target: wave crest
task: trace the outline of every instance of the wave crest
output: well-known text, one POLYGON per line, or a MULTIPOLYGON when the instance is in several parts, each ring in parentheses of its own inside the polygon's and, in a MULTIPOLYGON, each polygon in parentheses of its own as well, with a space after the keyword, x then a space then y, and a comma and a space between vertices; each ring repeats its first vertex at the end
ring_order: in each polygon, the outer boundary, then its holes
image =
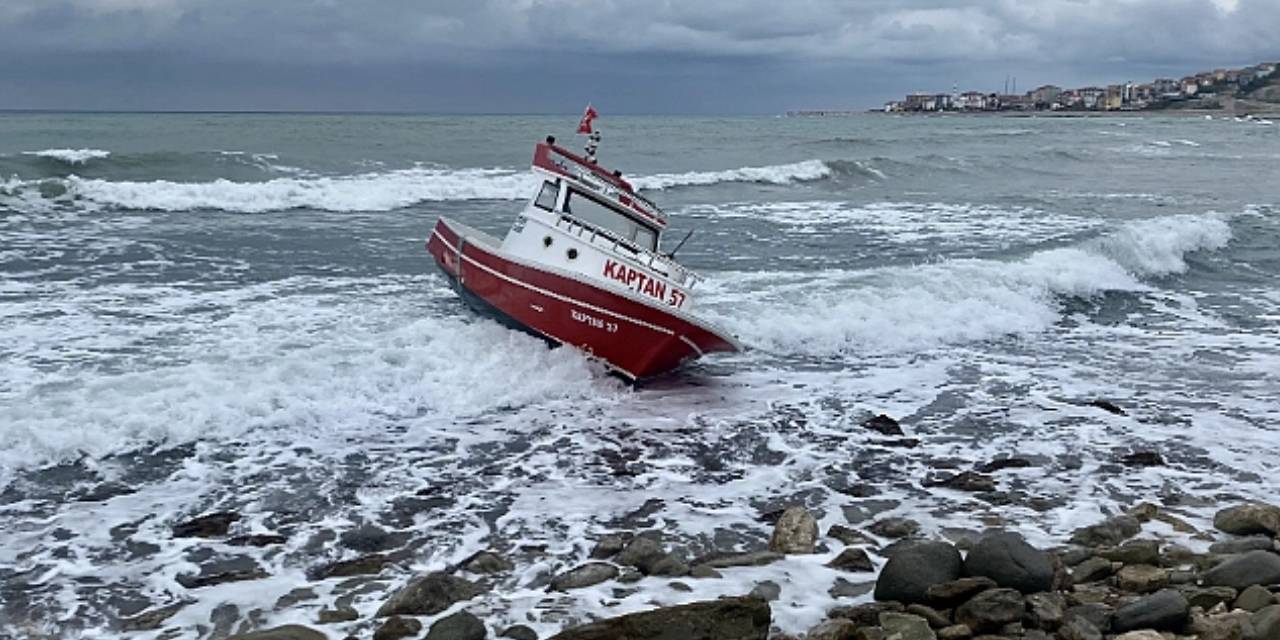
POLYGON ((22 152, 23 155, 45 158, 71 165, 83 165, 92 160, 106 158, 112 155, 110 151, 88 148, 79 149, 62 148, 58 149, 48 149, 37 151, 22 152))

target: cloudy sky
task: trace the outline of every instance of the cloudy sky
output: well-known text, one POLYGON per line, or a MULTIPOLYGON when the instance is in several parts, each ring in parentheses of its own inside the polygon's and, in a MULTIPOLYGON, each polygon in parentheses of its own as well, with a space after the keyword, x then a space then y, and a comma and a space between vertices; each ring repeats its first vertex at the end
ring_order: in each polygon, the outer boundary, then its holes
POLYGON ((1007 76, 1016 76, 1020 91, 1044 83, 1072 85, 1128 81, 1280 58, 1280 0, 454 0, 0 0, 0 109, 354 110, 483 113, 569 113, 589 100, 610 113, 774 113, 795 108, 870 107, 909 91, 1001 90, 1007 76))

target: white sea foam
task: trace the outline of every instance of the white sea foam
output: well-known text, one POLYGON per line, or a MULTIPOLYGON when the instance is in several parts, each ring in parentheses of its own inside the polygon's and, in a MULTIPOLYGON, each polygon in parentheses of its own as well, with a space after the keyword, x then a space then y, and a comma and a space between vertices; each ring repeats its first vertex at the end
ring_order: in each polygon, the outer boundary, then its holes
POLYGON ((771 166, 747 167, 718 171, 692 172, 668 174, 658 174, 634 178, 632 181, 636 188, 654 190, 685 186, 699 186, 730 182, 755 182, 775 184, 784 184, 822 179, 831 176, 831 168, 825 163, 819 160, 808 160, 797 163, 771 166))
POLYGON ((1220 215, 1178 215, 1131 222, 1104 236, 1075 246, 1037 252, 1019 261, 951 260, 919 266, 883 268, 864 272, 834 271, 788 283, 785 277, 777 285, 761 290, 761 273, 742 278, 737 274, 723 274, 724 282, 711 288, 707 302, 711 312, 753 346, 780 353, 801 353, 820 357, 856 353, 886 353, 909 352, 946 344, 957 344, 1038 333, 1060 320, 1062 297, 1088 298, 1110 291, 1147 291, 1151 286, 1144 280, 1186 270, 1185 255, 1193 251, 1221 249, 1231 238, 1230 226, 1220 215))
POLYGON ((79 149, 63 148, 61 149, 50 149, 35 151, 23 152, 23 155, 27 155, 51 159, 74 165, 83 165, 92 160, 106 158, 111 155, 110 151, 89 148, 79 149))

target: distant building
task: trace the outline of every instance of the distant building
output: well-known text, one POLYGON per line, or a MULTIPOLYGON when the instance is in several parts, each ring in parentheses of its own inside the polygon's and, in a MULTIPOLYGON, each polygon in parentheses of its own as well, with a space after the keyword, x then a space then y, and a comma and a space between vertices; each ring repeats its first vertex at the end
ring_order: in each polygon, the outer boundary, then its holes
POLYGON ((1056 101, 1063 91, 1061 88, 1054 85, 1043 85, 1030 92, 1030 97, 1033 103, 1043 108, 1048 106, 1056 101))
POLYGON ((1080 96, 1082 109, 1093 110, 1102 108, 1107 94, 1107 90, 1097 87, 1087 87, 1077 90, 1080 96))
POLYGON ((1125 89, 1125 85, 1109 85, 1106 90, 1103 109, 1110 111, 1119 110, 1124 106, 1125 89))
POLYGON ((970 111, 980 111, 987 109, 987 102, 985 94, 977 91, 968 91, 955 97, 953 107, 959 110, 970 111))
POLYGON ((1200 85, 1198 79, 1199 78, 1193 77, 1184 78, 1182 81, 1182 94, 1188 97, 1193 97, 1198 94, 1200 85))

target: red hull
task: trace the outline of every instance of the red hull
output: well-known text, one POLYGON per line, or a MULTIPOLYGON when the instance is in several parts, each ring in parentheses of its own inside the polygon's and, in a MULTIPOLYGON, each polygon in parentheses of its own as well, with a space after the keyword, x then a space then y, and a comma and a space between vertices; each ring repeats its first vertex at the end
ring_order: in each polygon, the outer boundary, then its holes
POLYGON ((425 247, 445 274, 454 280, 455 285, 502 315, 508 321, 555 342, 572 345, 602 359, 624 375, 636 380, 663 374, 706 353, 739 351, 738 343, 707 326, 639 300, 503 256, 486 241, 469 238, 465 232, 442 217, 425 247))

